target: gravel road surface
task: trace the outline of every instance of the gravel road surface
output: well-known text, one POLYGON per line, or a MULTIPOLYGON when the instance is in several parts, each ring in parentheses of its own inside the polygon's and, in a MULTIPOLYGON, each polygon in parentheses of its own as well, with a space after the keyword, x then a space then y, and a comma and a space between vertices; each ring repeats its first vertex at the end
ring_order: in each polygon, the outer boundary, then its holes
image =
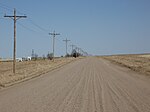
POLYGON ((143 76, 130 70, 126 68, 120 67, 109 62, 105 60, 92 57, 82 59, 71 63, 65 66, 34 79, 9 87, 5 89, 0 90, 0 112, 150 112, 150 82, 149 77, 143 76))

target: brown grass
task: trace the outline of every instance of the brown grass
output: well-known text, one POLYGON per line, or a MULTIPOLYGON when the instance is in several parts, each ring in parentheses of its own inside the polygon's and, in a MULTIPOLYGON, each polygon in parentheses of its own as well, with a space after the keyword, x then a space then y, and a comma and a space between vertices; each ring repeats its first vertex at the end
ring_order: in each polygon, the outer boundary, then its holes
POLYGON ((102 58, 109 60, 112 62, 114 62, 123 66, 130 68, 132 70, 145 74, 150 76, 150 55, 146 54, 148 55, 144 55, 140 54, 141 55, 126 55, 110 56, 103 56, 102 58))
POLYGON ((0 87, 3 87, 15 84, 16 83, 30 79, 34 77, 36 77, 43 74, 48 72, 52 70, 68 63, 76 59, 72 58, 64 59, 66 58, 59 58, 61 59, 56 59, 54 62, 49 60, 43 60, 33 61, 17 62, 16 65, 16 74, 13 74, 12 69, 12 64, 14 63, 10 62, 0 62, 0 87))

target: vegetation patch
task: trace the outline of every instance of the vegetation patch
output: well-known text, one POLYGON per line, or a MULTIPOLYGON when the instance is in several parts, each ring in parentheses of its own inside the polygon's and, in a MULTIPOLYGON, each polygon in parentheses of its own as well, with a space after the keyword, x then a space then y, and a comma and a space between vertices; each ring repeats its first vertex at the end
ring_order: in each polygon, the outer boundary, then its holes
POLYGON ((100 57, 106 59, 110 61, 126 67, 132 70, 145 74, 149 76, 150 76, 150 54, 140 54, 136 55, 121 55, 105 56, 100 57))

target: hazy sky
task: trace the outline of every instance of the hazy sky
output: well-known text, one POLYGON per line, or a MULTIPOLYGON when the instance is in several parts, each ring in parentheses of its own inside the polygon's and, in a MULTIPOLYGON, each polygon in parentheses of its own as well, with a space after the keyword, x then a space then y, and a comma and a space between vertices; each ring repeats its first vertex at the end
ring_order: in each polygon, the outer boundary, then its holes
MULTIPOLYGON (((13 20, 3 17, 5 13, 8 15, 13 15, 13 8, 16 8, 17 12, 17 15, 21 15, 26 14, 28 18, 24 19, 19 19, 17 22, 17 57, 30 56, 32 49, 40 56, 45 55, 49 52, 52 52, 52 38, 47 34, 55 30, 62 35, 56 37, 56 56, 65 55, 65 44, 62 40, 66 38, 70 39, 72 41, 68 44, 74 44, 91 54, 96 55, 114 54, 131 53, 146 53, 150 52, 150 0, 0 0, 0 57, 12 57, 13 45, 13 20)), ((71 49, 69 46, 69 52, 71 49)))

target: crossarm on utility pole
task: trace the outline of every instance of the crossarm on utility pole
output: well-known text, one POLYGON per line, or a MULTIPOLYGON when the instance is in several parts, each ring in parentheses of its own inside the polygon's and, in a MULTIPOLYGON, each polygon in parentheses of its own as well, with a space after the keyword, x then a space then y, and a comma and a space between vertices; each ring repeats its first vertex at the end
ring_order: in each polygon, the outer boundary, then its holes
POLYGON ((15 75, 16 71, 16 21, 21 18, 27 18, 27 16, 16 16, 16 9, 14 9, 14 15, 12 16, 8 16, 6 15, 3 17, 7 17, 13 19, 14 23, 14 45, 13 58, 13 72, 15 75))
POLYGON ((54 56, 55 50, 55 36, 57 35, 61 35, 59 33, 55 33, 55 31, 52 33, 50 33, 48 34, 53 36, 53 60, 54 62, 54 58, 55 54, 54 56))

